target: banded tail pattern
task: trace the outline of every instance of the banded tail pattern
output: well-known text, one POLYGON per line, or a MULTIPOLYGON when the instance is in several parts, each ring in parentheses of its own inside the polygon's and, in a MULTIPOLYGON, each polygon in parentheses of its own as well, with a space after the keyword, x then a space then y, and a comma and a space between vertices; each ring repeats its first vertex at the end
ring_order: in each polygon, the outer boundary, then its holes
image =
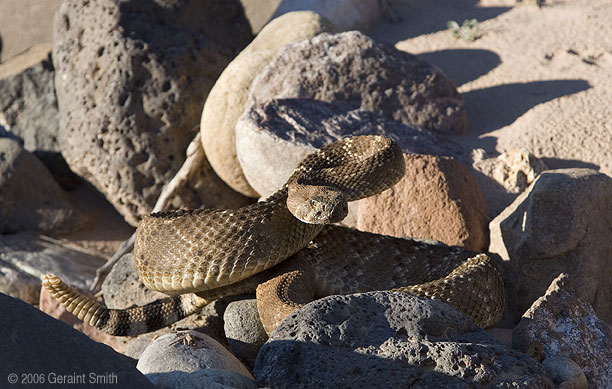
POLYGON ((120 310, 107 308, 91 298, 80 293, 65 283, 59 278, 51 273, 42 277, 42 285, 71 313, 88 324, 108 334, 118 336, 133 336, 154 331, 174 323, 198 311, 205 303, 201 301, 195 302, 198 298, 194 300, 190 294, 186 294, 163 299, 141 306, 120 310))

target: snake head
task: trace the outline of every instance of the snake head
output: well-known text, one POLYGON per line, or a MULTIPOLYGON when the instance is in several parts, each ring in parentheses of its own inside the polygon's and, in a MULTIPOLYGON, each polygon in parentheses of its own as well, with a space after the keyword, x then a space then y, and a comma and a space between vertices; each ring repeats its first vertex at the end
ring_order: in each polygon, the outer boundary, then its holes
POLYGON ((290 185, 288 189, 287 207, 294 216, 305 223, 314 224, 326 224, 339 222, 347 216, 348 212, 347 202, 343 194, 331 187, 310 185, 302 185, 292 186, 290 185))

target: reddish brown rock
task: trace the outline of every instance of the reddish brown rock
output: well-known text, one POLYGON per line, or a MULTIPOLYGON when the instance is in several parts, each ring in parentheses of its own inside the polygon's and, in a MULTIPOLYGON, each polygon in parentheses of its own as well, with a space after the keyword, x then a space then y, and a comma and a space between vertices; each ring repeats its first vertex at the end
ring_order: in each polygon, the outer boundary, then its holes
POLYGON ((407 236, 425 239, 435 239, 450 245, 458 245, 474 251, 483 251, 487 245, 486 225, 488 217, 488 210, 486 202, 474 177, 467 168, 453 158, 414 154, 404 154, 406 165, 406 174, 398 184, 378 195, 360 201, 356 227, 361 230, 401 237, 407 236))

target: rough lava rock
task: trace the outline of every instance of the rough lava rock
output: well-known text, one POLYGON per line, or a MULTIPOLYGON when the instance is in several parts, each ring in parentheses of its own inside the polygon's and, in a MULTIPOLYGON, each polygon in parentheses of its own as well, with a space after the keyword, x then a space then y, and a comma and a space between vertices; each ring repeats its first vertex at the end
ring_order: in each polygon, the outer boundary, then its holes
POLYGON ((506 262, 505 280, 508 305, 508 324, 514 326, 533 302, 545 293, 552 280, 563 272, 569 274, 576 285, 576 296, 592 304, 599 317, 612 324, 612 284, 609 279, 612 272, 612 205, 612 178, 590 169, 561 169, 546 171, 504 211, 490 223, 491 241, 489 251, 499 254, 506 262))
POLYGON ((80 387, 91 384, 92 372, 94 383, 115 386, 139 388, 152 388, 153 386, 140 372, 123 357, 106 346, 91 340, 85 335, 54 319, 25 303, 0 293, 0 330, 5 335, 0 345, 0 373, 4 387, 10 378, 9 374, 15 374, 21 383, 23 375, 43 376, 44 383, 30 385, 34 387, 58 387, 62 378, 74 380, 72 382, 64 381, 63 385, 80 387))
POLYGON ((236 146, 239 160, 246 177, 253 188, 265 198, 282 187, 295 168, 303 158, 315 150, 340 139, 351 136, 376 134, 388 136, 397 142, 405 153, 432 154, 457 157, 461 161, 469 161, 471 157, 470 153, 455 143, 421 128, 400 123, 365 109, 356 109, 345 103, 332 103, 308 99, 276 99, 261 105, 253 106, 245 111, 236 124, 236 146))
POLYGON ((387 44, 377 43, 360 32, 352 31, 338 34, 323 33, 311 39, 299 41, 285 46, 254 80, 251 86, 246 109, 258 104, 262 104, 275 98, 307 98, 330 102, 345 102, 356 108, 361 108, 380 113, 389 118, 407 124, 424 127, 440 134, 461 135, 467 131, 467 116, 462 98, 452 81, 437 68, 408 53, 400 51, 387 44))
POLYGON ((449 306, 441 302, 415 297, 408 294, 388 292, 372 292, 347 296, 332 296, 315 301, 294 312, 277 327, 259 353, 254 371, 258 384, 266 387, 463 387, 471 385, 493 387, 553 387, 543 367, 528 356, 504 346, 449 306))
POLYGON ((72 205, 67 195, 54 180, 44 165, 34 156, 23 148, 15 141, 5 138, 0 138, 0 234, 13 233, 21 231, 35 231, 47 233, 57 233, 74 231, 84 226, 88 220, 84 214, 72 205))
POLYGON ((11 135, 23 142, 23 147, 29 151, 39 150, 52 151, 59 151, 59 146, 57 142, 58 122, 58 110, 54 84, 54 77, 55 73, 51 59, 51 48, 49 44, 39 44, 10 59, 0 65, 0 125, 11 135))
POLYGON ((227 64, 252 38, 249 25, 239 1, 154 0, 150 2, 109 0, 66 0, 56 14, 54 29, 53 60, 56 71, 55 81, 60 115, 59 141, 62 153, 73 170, 93 183, 109 200, 131 225, 136 225, 140 217, 149 213, 163 187, 180 167, 184 159, 185 149, 196 133, 203 103, 212 85, 227 64))
POLYGON ((253 79, 281 48, 294 41, 313 37, 322 32, 333 31, 331 24, 321 16, 313 12, 289 12, 273 20, 264 27, 253 41, 227 66, 211 90, 206 100, 202 114, 200 127, 202 143, 207 157, 216 173, 235 190, 247 196, 258 197, 258 193, 250 186, 243 174, 236 153, 235 125, 244 108, 253 79))
POLYGON ((234 374, 239 374, 247 378, 253 378, 248 369, 234 356, 218 342, 206 335, 195 331, 184 331, 172 334, 167 334, 155 340, 143 353, 136 367, 153 382, 157 383, 160 378, 166 376, 164 380, 178 379, 186 373, 191 373, 206 369, 216 369, 229 371, 234 374))
POLYGON ((564 356, 570 358, 583 370, 591 387, 606 388, 612 387, 612 326, 598 318, 591 305, 577 296, 576 285, 572 285, 573 278, 563 273, 553 280, 545 295, 534 302, 513 331, 513 347, 541 359, 547 359, 557 356, 564 356))
POLYGON ((414 154, 404 154, 406 173, 397 184, 379 194, 359 201, 357 216, 357 226, 359 230, 400 237, 408 236, 416 238, 437 240, 449 245, 462 246, 469 250, 483 252, 488 246, 488 210, 486 201, 475 178, 466 167, 453 158, 414 154))

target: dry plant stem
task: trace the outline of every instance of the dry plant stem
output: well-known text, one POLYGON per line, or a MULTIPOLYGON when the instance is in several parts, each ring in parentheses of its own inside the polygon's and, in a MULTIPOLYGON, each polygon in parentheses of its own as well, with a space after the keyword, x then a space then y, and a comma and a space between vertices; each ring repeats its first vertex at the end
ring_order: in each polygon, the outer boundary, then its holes
MULTIPOLYGON (((162 191, 151 213, 160 212, 166 210, 169 203, 179 190, 185 186, 189 178, 193 176, 201 165, 204 157, 204 152, 201 143, 199 130, 196 135, 189 145, 187 149, 185 162, 169 183, 162 191)), ((134 233, 130 238, 123 242, 111 258, 104 265, 97 269, 95 278, 90 288, 94 293, 99 291, 103 282, 114 266, 122 256, 133 251, 136 234, 134 233)))

